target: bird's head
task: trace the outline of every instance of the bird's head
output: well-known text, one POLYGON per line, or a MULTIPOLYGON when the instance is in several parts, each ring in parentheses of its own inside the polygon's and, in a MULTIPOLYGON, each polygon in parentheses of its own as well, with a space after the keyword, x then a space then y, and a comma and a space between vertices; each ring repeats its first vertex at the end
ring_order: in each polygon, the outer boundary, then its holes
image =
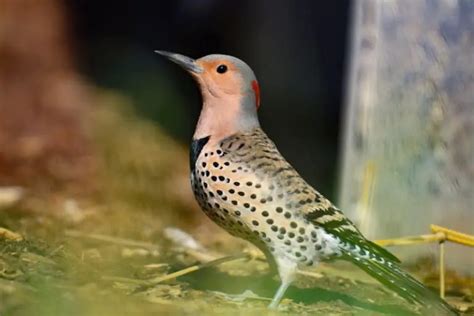
POLYGON ((203 106, 194 138, 198 138, 215 135, 220 137, 224 137, 237 132, 243 132, 258 127, 257 109, 260 105, 260 88, 252 69, 244 62, 237 58, 227 55, 213 54, 195 60, 183 55, 161 51, 155 51, 179 65, 191 74, 199 84, 203 100, 203 106))

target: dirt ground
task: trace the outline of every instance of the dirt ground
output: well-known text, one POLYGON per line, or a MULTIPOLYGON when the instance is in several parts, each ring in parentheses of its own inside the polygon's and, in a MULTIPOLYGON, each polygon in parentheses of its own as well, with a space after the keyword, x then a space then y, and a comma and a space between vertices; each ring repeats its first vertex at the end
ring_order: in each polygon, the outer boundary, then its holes
MULTIPOLYGON (((227 246, 216 244, 211 249, 198 245, 192 245, 194 239, 185 235, 184 240, 159 231, 154 232, 149 240, 129 239, 125 233, 122 237, 73 230, 63 219, 24 215, 12 216, 3 214, 1 220, 2 226, 7 226, 14 230, 28 232, 28 239, 14 240, 20 237, 14 234, 0 242, 0 314, 8 315, 128 315, 160 313, 166 315, 297 315, 327 314, 332 315, 417 315, 418 308, 409 305, 352 267, 340 264, 325 264, 315 271, 313 276, 302 276, 294 287, 290 288, 279 310, 275 312, 267 311, 266 306, 278 285, 277 278, 269 274, 267 264, 258 258, 246 258, 199 270, 179 277, 159 282, 159 278, 205 260, 217 258, 227 246), (53 237, 45 238, 46 234, 53 237)), ((473 313, 472 294, 473 286, 453 280, 451 275, 448 300, 468 313, 473 313)), ((239 242, 233 242, 237 249, 229 253, 238 254, 246 250, 252 252, 239 242)), ((149 217, 138 217, 136 221, 149 221, 149 217)), ((110 220, 109 225, 121 225, 110 220)))
MULTIPOLYGON (((136 119, 132 112, 104 107, 95 111, 93 115, 98 128, 93 129, 97 147, 103 160, 94 194, 49 193, 23 192, 18 200, 0 206, 0 315, 303 315, 418 315, 420 308, 410 305, 350 265, 335 263, 322 264, 319 268, 304 275, 289 290, 279 309, 273 312, 266 308, 278 285, 278 279, 269 272, 268 266, 260 257, 257 251, 246 243, 232 238, 207 220, 195 206, 189 191, 186 172, 186 149, 168 139, 153 125, 136 119), (218 265, 202 263, 233 255, 241 258, 218 265), (196 270, 180 276, 170 274, 189 267, 196 270)), ((465 314, 474 314, 473 300, 474 286, 473 279, 449 271, 447 281, 447 300, 465 314)), ((435 290, 438 285, 436 265, 429 258, 407 268, 435 290)), ((124 100, 108 100, 115 104, 124 100)))

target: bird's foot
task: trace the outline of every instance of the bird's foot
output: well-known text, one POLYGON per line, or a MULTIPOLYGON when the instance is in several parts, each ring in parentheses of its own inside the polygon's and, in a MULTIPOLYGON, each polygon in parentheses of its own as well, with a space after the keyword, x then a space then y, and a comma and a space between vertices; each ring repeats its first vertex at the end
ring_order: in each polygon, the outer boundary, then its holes
POLYGON ((278 302, 274 300, 272 300, 272 302, 268 305, 268 309, 273 310, 277 310, 279 305, 279 302, 278 302))
POLYGON ((221 292, 215 291, 214 290, 214 294, 216 294, 220 296, 229 301, 238 302, 242 302, 249 299, 258 300, 266 300, 266 298, 261 297, 250 290, 245 290, 243 293, 239 294, 229 294, 221 292))

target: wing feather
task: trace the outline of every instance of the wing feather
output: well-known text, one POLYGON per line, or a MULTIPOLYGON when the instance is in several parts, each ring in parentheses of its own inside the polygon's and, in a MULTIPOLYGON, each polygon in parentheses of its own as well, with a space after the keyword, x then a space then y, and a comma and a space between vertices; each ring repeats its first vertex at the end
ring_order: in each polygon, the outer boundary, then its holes
POLYGON ((261 129, 256 129, 250 132, 231 136, 221 141, 220 147, 229 160, 241 170, 249 170, 270 187, 274 187, 278 194, 283 195, 287 199, 286 207, 298 216, 318 227, 322 228, 328 233, 340 240, 341 246, 351 251, 356 251, 360 254, 368 255, 370 254, 377 255, 394 262, 400 262, 397 258, 385 249, 364 238, 354 224, 337 208, 331 202, 309 185, 283 157, 277 149, 275 145, 261 129))

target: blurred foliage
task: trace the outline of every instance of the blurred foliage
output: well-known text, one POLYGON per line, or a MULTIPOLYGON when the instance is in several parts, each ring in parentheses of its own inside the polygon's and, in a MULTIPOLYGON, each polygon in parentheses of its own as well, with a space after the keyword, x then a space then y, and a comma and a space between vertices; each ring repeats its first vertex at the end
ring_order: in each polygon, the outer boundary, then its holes
MULTIPOLYGON (((119 210, 139 209, 143 212, 159 213, 163 222, 168 222, 172 219, 181 220, 183 225, 193 223, 197 209, 189 184, 187 149, 172 139, 155 124, 147 120, 138 118, 129 102, 115 94, 105 92, 100 94, 97 106, 90 113, 90 120, 94 125, 91 137, 94 141, 96 150, 100 158, 100 166, 98 172, 98 191, 109 208, 119 210)), ((161 223, 153 223, 156 227, 161 223)))
POLYGON ((90 180, 94 174, 95 161, 88 142, 82 129, 82 119, 89 103, 88 91, 74 68, 74 59, 71 50, 67 18, 61 2, 54 0, 32 1, 0 0, 0 113, 0 186, 9 185, 25 186, 33 190, 51 194, 68 190, 75 191, 79 188, 92 188, 93 184, 90 180))

